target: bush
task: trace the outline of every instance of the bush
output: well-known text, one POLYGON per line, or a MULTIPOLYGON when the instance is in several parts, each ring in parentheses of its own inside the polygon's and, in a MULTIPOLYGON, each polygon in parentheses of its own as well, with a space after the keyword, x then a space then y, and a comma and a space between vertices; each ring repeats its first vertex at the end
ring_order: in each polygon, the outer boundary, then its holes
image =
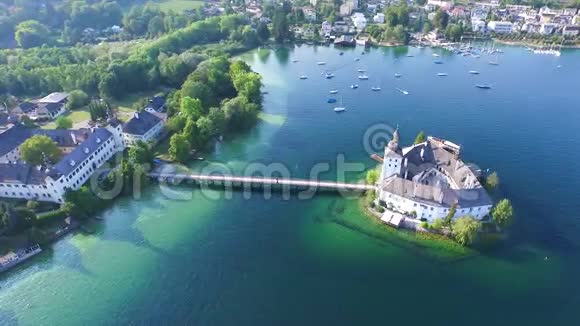
POLYGON ((373 201, 372 200, 369 204, 370 207, 373 208, 376 206, 375 202, 373 201))
POLYGON ((383 200, 379 200, 379 205, 383 207, 386 207, 387 206, 385 201, 383 200))
POLYGON ((385 208, 381 206, 380 205, 377 209, 377 210, 379 213, 383 213, 385 212, 385 208))
POLYGON ((441 218, 436 218, 431 226, 433 229, 438 230, 442 229, 443 225, 443 220, 441 218))
POLYGON ((29 200, 28 202, 27 200, 26 207, 31 210, 36 210, 38 208, 39 204, 39 202, 37 201, 29 200))
POLYGON ((421 227, 424 229, 428 229, 429 227, 429 223, 426 221, 422 221, 421 223, 421 227))

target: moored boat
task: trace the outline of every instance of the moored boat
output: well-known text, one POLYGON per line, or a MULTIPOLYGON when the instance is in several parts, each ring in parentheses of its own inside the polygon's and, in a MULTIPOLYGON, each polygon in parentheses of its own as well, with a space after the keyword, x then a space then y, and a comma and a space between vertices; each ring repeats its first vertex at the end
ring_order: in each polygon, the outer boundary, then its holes
POLYGON ((477 88, 484 89, 491 89, 491 85, 485 84, 477 84, 475 85, 477 88))

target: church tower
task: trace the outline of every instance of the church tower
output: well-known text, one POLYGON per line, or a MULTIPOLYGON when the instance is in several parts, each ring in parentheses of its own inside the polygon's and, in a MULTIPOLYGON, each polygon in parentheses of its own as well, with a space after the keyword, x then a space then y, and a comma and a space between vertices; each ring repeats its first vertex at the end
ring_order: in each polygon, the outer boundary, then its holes
POLYGON ((400 175, 402 170, 403 158, 402 151, 399 145, 399 133, 397 128, 393 133, 393 137, 392 139, 385 148, 384 160, 382 169, 381 174, 381 181, 393 175, 400 175))

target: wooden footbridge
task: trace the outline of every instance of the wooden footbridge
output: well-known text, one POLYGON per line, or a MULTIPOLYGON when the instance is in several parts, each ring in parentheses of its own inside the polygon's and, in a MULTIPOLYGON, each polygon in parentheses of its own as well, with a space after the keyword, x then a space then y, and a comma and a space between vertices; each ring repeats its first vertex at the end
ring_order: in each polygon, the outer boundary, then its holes
POLYGON ((315 180, 252 176, 248 177, 244 177, 229 175, 208 175, 196 174, 174 173, 158 173, 154 172, 147 175, 151 178, 156 179, 161 182, 169 182, 188 181, 193 184, 214 186, 219 187, 228 187, 237 188, 241 187, 252 188, 257 188, 266 186, 293 190, 304 190, 345 191, 363 192, 367 190, 371 190, 375 188, 373 185, 353 183, 347 183, 315 180))

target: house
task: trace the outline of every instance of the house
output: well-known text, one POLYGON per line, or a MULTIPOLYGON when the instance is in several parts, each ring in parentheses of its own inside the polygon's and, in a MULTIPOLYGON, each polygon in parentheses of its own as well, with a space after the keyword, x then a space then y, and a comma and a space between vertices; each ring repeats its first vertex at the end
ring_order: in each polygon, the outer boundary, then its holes
POLYGON ((68 97, 68 93, 51 93, 45 97, 34 101, 20 103, 17 107, 12 110, 12 113, 19 116, 26 115, 33 120, 52 120, 64 113, 66 110, 65 104, 66 105, 68 97))
POLYGON ((449 1, 432 0, 428 0, 427 5, 433 6, 435 7, 439 7, 445 10, 447 10, 451 8, 452 7, 452 3, 449 1))
POLYGON ((312 21, 310 22, 316 21, 317 18, 316 14, 316 10, 312 7, 303 7, 302 9, 304 16, 307 21, 312 21))
POLYGON ((361 13, 354 13, 351 18, 355 27, 359 32, 363 30, 366 26, 367 25, 367 21, 363 14, 361 13))
POLYGON ((558 25, 557 24, 549 23, 543 23, 545 24, 541 24, 540 28, 539 33, 545 35, 550 35, 554 33, 554 32, 558 27, 558 25))
POLYGON ((345 46, 354 47, 356 44, 356 42, 353 36, 351 35, 343 35, 335 39, 334 44, 336 46, 345 46))
POLYGON ((339 9, 339 15, 342 17, 349 16, 352 12, 352 7, 348 4, 342 4, 339 9))
POLYGON ((490 31, 500 34, 505 33, 512 33, 513 28, 513 24, 511 22, 497 21, 490 21, 487 25, 487 29, 490 31))
POLYGON ((59 203, 64 203, 64 195, 67 190, 77 190, 93 175, 95 171, 115 154, 124 150, 124 143, 122 139, 122 132, 120 124, 111 124, 106 127, 100 128, 72 130, 50 130, 32 129, 19 125, 12 128, 0 135, 0 182, 0 197, 44 201, 59 203), (18 148, 28 137, 38 134, 44 134, 56 142, 63 155, 62 159, 53 165, 34 166, 20 160, 18 148), (13 160, 6 160, 7 156, 13 160))
POLYGON ((160 118, 161 119, 165 122, 167 120, 166 105, 166 98, 163 96, 154 96, 151 100, 150 98, 148 105, 143 108, 143 110, 153 114, 160 118))
POLYGON ((489 214, 492 207, 492 202, 489 196, 470 167, 461 160, 461 147, 449 141, 429 136, 425 142, 402 148, 399 145, 398 129, 394 131, 392 139, 385 148, 382 167, 378 186, 379 199, 385 203, 389 212, 406 215, 413 219, 432 222, 436 219, 441 219, 448 215, 452 206, 456 207, 454 218, 461 216, 469 215, 481 220, 489 214))
POLYGON ((135 112, 134 116, 123 126, 123 136, 126 146, 131 146, 140 141, 148 142, 152 141, 156 141, 163 128, 164 122, 161 118, 154 114, 147 111, 143 111, 139 112, 135 112))
POLYGON ((373 18, 373 21, 378 24, 384 24, 385 22, 385 14, 382 13, 382 12, 378 12, 373 18))
POLYGON ((334 23, 333 30, 336 33, 348 33, 349 29, 349 26, 343 21, 338 21, 334 23))
POLYGON ((562 29, 562 34, 563 36, 574 37, 579 35, 580 33, 580 26, 568 25, 562 29))

